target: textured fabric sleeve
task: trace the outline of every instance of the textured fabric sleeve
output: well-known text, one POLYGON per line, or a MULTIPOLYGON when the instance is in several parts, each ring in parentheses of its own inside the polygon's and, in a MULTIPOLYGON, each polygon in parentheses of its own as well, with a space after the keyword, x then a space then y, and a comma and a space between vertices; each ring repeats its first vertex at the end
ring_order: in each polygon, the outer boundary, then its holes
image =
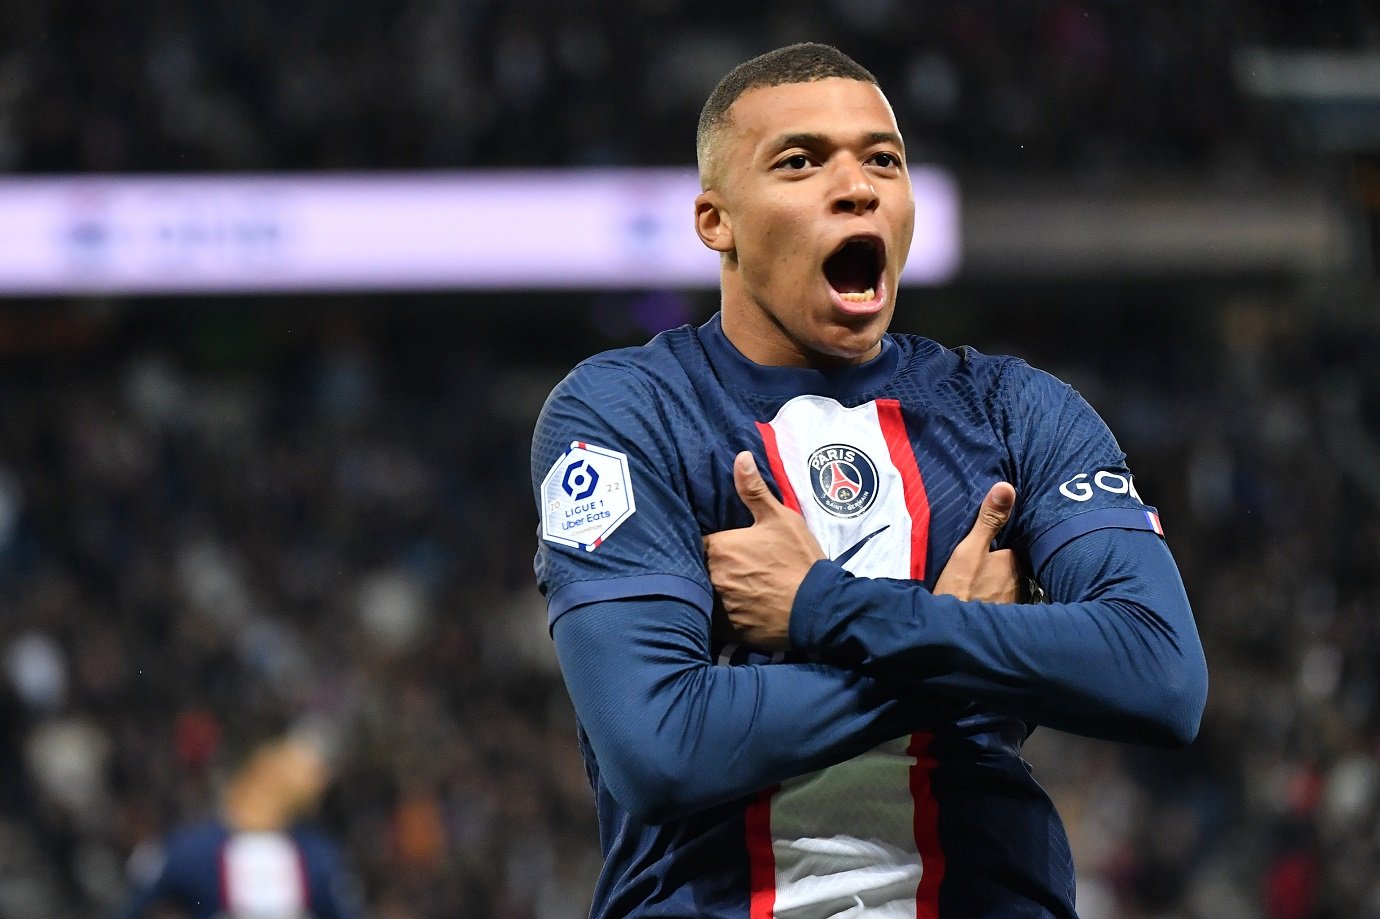
POLYGON ((661 596, 678 598, 707 614, 712 606, 712 592, 704 566, 701 533, 685 497, 683 473, 662 412, 664 401, 635 369, 595 361, 581 364, 551 394, 537 422, 532 445, 532 479, 540 519, 535 567, 539 589, 546 595, 551 624, 576 606, 629 596, 661 596))
POLYGON ((748 795, 785 779, 834 764, 959 710, 960 704, 909 689, 903 698, 877 678, 820 663, 721 666, 711 663, 708 622, 698 610, 680 600, 644 599, 599 602, 556 621, 553 634, 566 685, 607 787, 622 806, 643 822, 658 822, 748 795))
POLYGON ((815 563, 799 590, 790 616, 791 644, 837 662, 978 702, 1027 721, 1093 737, 1156 745, 1181 746, 1195 737, 1207 694, 1207 670, 1193 615, 1177 569, 1164 543, 1156 535, 1113 527, 1096 530, 1065 544, 1048 559, 1042 578, 1053 602, 1040 604, 994 604, 936 596, 912 581, 858 578, 828 560, 815 563))
POLYGON ((1076 390, 1051 375, 1014 359, 1005 364, 993 395, 993 418, 1010 454, 1018 497, 1015 513, 1003 535, 1003 541, 1025 554, 1037 576, 1042 575, 1044 565, 1062 546, 1088 532, 1106 528, 1141 530, 1162 536, 1157 510, 1142 503, 1123 452, 1105 423, 1076 390))

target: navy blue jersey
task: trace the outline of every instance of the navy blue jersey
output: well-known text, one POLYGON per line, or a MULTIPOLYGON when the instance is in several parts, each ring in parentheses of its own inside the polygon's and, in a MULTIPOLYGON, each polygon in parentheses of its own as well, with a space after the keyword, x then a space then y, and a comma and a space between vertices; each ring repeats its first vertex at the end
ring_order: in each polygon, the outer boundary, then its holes
MULTIPOLYGON (((878 357, 863 365, 830 371, 757 366, 725 339, 717 317, 701 327, 664 332, 644 347, 610 352, 581 363, 552 394, 537 426, 531 458, 541 521, 536 570, 552 624, 608 601, 640 597, 673 597, 709 614, 714 604, 702 546, 703 535, 752 523, 733 486, 733 457, 749 449, 785 504, 801 513, 827 555, 854 575, 932 585, 992 484, 1003 479, 1017 487, 1017 506, 1000 539, 1026 558, 1037 575, 1058 549, 1080 536, 1109 527, 1159 533, 1157 513, 1139 500, 1122 451, 1098 416, 1072 388, 1016 359, 951 350, 915 336, 888 335, 878 357)), ((926 724, 842 762, 692 815, 651 823, 632 816, 602 782, 599 764, 587 741, 582 745, 598 802, 606 869, 595 899, 594 915, 773 916, 940 916, 1073 916, 1073 872, 1061 822, 1018 752, 1032 725, 977 705, 936 705, 926 724), (638 908, 637 903, 678 903, 673 909, 638 908)), ((720 665, 760 664, 768 658, 751 650, 717 644, 712 653, 720 665)))
POLYGON ((172 905, 194 919, 351 919, 359 915, 351 886, 336 846, 321 833, 300 825, 282 831, 235 832, 219 821, 207 820, 170 833, 147 877, 140 879, 122 915, 126 919, 140 919, 155 905, 172 905))

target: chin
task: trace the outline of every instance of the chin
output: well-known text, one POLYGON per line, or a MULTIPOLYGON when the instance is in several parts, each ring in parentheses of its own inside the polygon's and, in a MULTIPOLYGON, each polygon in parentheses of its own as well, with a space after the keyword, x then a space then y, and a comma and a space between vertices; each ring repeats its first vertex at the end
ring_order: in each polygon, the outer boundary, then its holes
POLYGON ((873 315, 858 317, 849 316, 845 317, 835 316, 830 323, 831 327, 824 337, 834 346, 829 351, 841 357, 848 356, 855 360, 861 360, 872 356, 889 326, 892 312, 889 307, 873 315))
POLYGON ((817 352, 831 363, 846 364, 862 363, 876 356, 877 349, 886 330, 887 322, 872 322, 860 328, 834 327, 820 337, 817 352))

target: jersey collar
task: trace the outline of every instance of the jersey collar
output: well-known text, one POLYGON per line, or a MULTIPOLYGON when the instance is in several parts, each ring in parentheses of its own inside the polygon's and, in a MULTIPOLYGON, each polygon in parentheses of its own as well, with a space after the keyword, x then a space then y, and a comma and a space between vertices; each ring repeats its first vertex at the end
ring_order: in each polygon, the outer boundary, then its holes
POLYGON ((721 378, 727 382, 757 394, 789 398, 800 395, 821 395, 841 399, 862 394, 880 388, 892 377, 898 363, 898 349, 889 333, 883 336, 880 354, 865 363, 829 370, 761 365, 745 357, 728 339, 722 330, 721 314, 716 313, 710 320, 698 328, 697 332, 711 363, 721 378))

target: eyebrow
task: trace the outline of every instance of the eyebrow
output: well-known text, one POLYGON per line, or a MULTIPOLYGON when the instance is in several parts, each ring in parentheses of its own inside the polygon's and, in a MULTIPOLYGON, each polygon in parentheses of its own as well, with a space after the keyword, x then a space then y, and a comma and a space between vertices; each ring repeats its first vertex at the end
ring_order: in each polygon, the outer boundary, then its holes
MULTIPOLYGON (((770 146, 771 150, 783 150, 792 147, 803 147, 809 149, 816 149, 836 143, 828 135, 810 132, 794 132, 778 136, 770 146)), ((864 146, 872 146, 880 144, 892 144, 904 150, 904 141, 897 132, 889 131, 868 132, 864 137, 864 146)))

